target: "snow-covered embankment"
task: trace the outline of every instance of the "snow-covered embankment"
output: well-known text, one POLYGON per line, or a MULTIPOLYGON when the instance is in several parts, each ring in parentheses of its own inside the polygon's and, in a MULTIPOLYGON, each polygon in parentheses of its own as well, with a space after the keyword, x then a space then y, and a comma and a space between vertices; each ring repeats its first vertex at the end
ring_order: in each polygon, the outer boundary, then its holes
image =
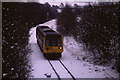
MULTIPOLYGON (((62 58, 60 59, 65 65, 69 70, 75 77, 76 78, 105 78, 107 77, 112 78, 110 77, 118 78, 119 75, 115 73, 116 72, 110 69, 106 69, 105 67, 101 66, 94 65, 87 62, 83 60, 83 55, 84 57, 86 52, 83 49, 82 44, 76 42, 73 37, 64 37, 64 52, 62 54, 62 58)), ((48 63, 48 62, 44 57, 42 54, 42 53, 39 48, 36 41, 36 27, 35 27, 30 30, 30 35, 31 35, 29 39, 29 43, 31 46, 32 53, 31 54, 31 61, 33 70, 32 74, 34 78, 43 78, 47 77, 44 75, 47 73, 52 74, 51 78, 55 78, 57 77, 51 67, 48 63)), ((38 24, 40 25, 44 25, 48 26, 54 30, 57 31, 56 28, 57 28, 56 23, 56 19, 49 21, 43 24, 38 24)), ((57 71, 61 71, 60 73, 62 73, 64 77, 62 78, 67 78, 66 74, 61 72, 63 71, 59 70, 57 71)))

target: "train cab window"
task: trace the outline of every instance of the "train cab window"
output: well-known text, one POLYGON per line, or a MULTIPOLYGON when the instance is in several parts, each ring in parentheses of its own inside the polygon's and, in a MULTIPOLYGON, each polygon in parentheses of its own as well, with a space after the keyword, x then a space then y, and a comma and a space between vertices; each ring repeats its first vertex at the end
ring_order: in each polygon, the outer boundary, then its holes
POLYGON ((45 44, 47 45, 45 46, 62 46, 62 40, 56 39, 47 39, 45 44))
POLYGON ((62 40, 58 40, 58 46, 62 46, 62 40))
POLYGON ((57 46, 57 40, 54 40, 54 39, 50 41, 50 45, 53 46, 57 46))

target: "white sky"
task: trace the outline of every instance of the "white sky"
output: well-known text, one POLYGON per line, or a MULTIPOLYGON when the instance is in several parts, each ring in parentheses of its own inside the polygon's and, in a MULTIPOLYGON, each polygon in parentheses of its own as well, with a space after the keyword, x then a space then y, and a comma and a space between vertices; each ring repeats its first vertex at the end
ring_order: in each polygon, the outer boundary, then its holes
MULTIPOLYGON (((81 2, 116 2, 120 1, 120 0, 36 0, 37 2, 42 3, 49 2, 49 4, 54 5, 60 5, 61 2, 65 4, 68 3, 71 5, 77 4, 80 5, 84 5, 86 4, 81 2)), ((28 0, 26 0, 26 1, 27 1, 28 0)))
MULTIPOLYGON (((45 2, 55 2, 53 3, 58 2, 107 2, 105 1, 110 2, 116 2, 120 1, 120 0, 31 0, 32 1, 36 1, 44 3, 45 2)), ((30 0, 25 0, 25 1, 29 1, 30 0)), ((23 0, 23 1, 24 1, 24 0, 23 0)))
POLYGON ((86 4, 81 2, 119 2, 120 0, 0 0, 0 1, 5 2, 38 2, 42 4, 45 4, 43 3, 47 2, 52 5, 60 5, 61 1, 63 4, 69 3, 68 4, 72 5, 76 4, 80 5, 84 5, 86 4))
POLYGON ((96 1, 94 0, 39 0, 39 2, 80 2, 83 1, 81 2, 90 1, 96 1))
POLYGON ((80 1, 85 2, 92 2, 90 1, 95 2, 96 1, 97 2, 101 1, 99 2, 103 1, 101 2, 107 2, 105 1, 110 2, 116 2, 120 1, 120 0, 0 0, 0 1, 5 2, 43 2, 41 3, 46 2, 78 2, 78 1, 82 2, 80 1))
POLYGON ((42 4, 45 4, 43 3, 47 2, 51 5, 58 5, 58 7, 61 3, 66 4, 67 3, 73 6, 74 4, 83 5, 83 6, 87 4, 83 2, 119 2, 120 0, 0 0, 0 1, 5 2, 38 2, 42 4))

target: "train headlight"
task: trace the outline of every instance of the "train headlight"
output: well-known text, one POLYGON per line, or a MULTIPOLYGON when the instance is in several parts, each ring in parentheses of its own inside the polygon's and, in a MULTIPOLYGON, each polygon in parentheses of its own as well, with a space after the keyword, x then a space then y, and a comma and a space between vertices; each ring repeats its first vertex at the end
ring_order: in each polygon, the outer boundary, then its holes
POLYGON ((62 47, 59 47, 59 49, 62 49, 62 47))

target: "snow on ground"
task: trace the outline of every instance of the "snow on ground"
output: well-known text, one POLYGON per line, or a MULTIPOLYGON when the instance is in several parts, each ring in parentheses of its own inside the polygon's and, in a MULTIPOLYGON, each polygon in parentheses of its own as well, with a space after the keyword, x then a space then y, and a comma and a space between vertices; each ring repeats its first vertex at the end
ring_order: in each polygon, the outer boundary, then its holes
POLYGON ((52 77, 50 78, 57 78, 57 77, 52 69, 50 65, 48 65, 48 61, 46 60, 42 54, 41 50, 40 49, 37 44, 38 43, 31 43, 30 46, 31 44, 31 48, 33 52, 31 54, 32 70, 33 70, 32 74, 34 78, 46 78, 45 74, 48 74, 46 73, 51 74, 52 74, 52 77))
POLYGON ((53 19, 53 20, 46 22, 42 24, 36 25, 39 26, 48 26, 52 29, 56 31, 57 31, 56 28, 57 28, 56 23, 56 19, 53 19))
POLYGON ((119 76, 118 72, 117 74, 116 71, 112 70, 108 67, 100 66, 92 64, 91 64, 88 62, 83 60, 83 58, 86 54, 84 53, 87 53, 83 50, 82 45, 82 44, 76 42, 73 37, 65 37, 64 40, 65 46, 64 44, 65 50, 63 53, 63 54, 65 53, 67 57, 68 55, 70 59, 68 62, 67 60, 65 61, 63 60, 66 65, 67 67, 68 65, 69 70, 71 70, 74 75, 78 78, 103 78, 107 77, 109 78, 113 77, 114 78, 118 78, 119 76), (76 67, 71 67, 71 66, 75 66, 76 67), (72 56, 69 56, 70 55, 72 56))
MULTIPOLYGON (((109 78, 113 77, 114 78, 118 78, 119 76, 115 71, 110 69, 111 68, 108 68, 101 66, 94 65, 87 62, 83 60, 82 59, 82 58, 85 54, 86 53, 83 49, 82 44, 76 42, 73 37, 64 37, 64 51, 63 51, 61 60, 70 71, 73 75, 74 76, 76 77, 74 78, 104 78, 108 77, 109 78)), ((33 68, 32 74, 34 78, 44 78, 46 77, 45 74, 51 74, 51 78, 57 78, 57 76, 56 76, 54 71, 52 69, 50 65, 48 65, 48 61, 44 58, 43 54, 40 50, 38 45, 36 41, 36 27, 35 27, 31 29, 29 33, 30 33, 31 36, 29 38, 29 43, 31 46, 32 54, 31 52, 31 56, 32 70, 33 68)), ((56 31, 56 19, 54 19, 52 20, 47 22, 43 24, 38 24, 40 25, 44 25, 48 26, 54 30, 56 31)), ((62 76, 64 78, 68 78, 68 76, 65 72, 64 74, 61 70, 60 71, 57 64, 56 66, 56 62, 53 62, 58 69, 57 69, 60 74, 62 73, 61 77, 62 76)))
MULTIPOLYGON (((72 55, 77 56, 84 56, 85 54, 84 50, 83 52, 82 44, 79 44, 79 43, 75 41, 73 37, 65 37, 64 39, 65 47, 72 55), (68 47, 68 45, 69 45, 69 46, 68 47), (74 46, 73 47, 73 45, 74 45, 74 46)), ((81 60, 83 58, 81 57, 77 57, 77 59, 81 60)))
POLYGON ((45 74, 52 74, 52 77, 50 78, 57 78, 57 77, 52 69, 50 65, 48 65, 48 61, 46 60, 42 54, 43 54, 40 49, 37 43, 36 38, 36 27, 34 27, 34 29, 33 27, 29 33, 31 35, 29 39, 29 45, 31 46, 31 50, 32 50, 31 56, 32 70, 33 70, 32 73, 33 77, 36 78, 46 78, 45 74))

